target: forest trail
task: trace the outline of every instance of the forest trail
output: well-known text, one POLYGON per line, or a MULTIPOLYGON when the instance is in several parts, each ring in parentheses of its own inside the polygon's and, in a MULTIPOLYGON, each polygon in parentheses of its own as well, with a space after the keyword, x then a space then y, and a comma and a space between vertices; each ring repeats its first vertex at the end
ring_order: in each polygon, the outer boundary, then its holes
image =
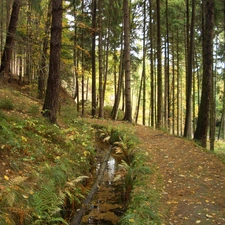
POLYGON ((160 209, 166 224, 171 225, 186 225, 201 224, 205 225, 220 224, 225 224, 225 165, 217 158, 213 155, 203 150, 190 141, 169 135, 161 131, 157 131, 143 126, 135 126, 135 133, 141 142, 141 147, 147 151, 152 155, 152 162, 156 167, 162 179, 162 186, 160 204, 160 209))
MULTIPOLYGON (((160 189, 161 197, 159 200, 159 214, 161 215, 164 222, 162 225, 191 225, 195 224, 210 225, 225 225, 225 165, 214 155, 196 146, 193 142, 177 137, 168 134, 162 131, 156 130, 140 125, 136 125, 131 128, 140 141, 140 149, 149 153, 152 157, 152 161, 149 163, 152 168, 154 167, 155 175, 159 178, 154 178, 150 181, 156 189, 160 189)), ((94 122, 115 126, 120 122, 112 122, 101 120, 97 120, 94 122)))

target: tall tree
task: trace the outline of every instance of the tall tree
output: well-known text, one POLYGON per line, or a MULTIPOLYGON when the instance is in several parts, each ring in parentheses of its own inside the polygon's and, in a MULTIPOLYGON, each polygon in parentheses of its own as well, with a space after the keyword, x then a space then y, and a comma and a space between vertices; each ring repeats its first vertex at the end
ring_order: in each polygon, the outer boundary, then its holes
POLYGON ((62 14, 63 16, 62 0, 52 0, 52 20, 51 29, 50 50, 50 59, 49 74, 48 79, 45 99, 43 107, 43 116, 47 117, 52 123, 56 123, 57 119, 57 114, 59 103, 60 80, 60 56, 61 50, 62 28, 62 14))
POLYGON ((157 108, 157 120, 156 127, 159 128, 162 126, 162 54, 161 47, 162 49, 161 38, 161 23, 160 6, 160 0, 157 0, 156 8, 157 14, 157 83, 158 87, 157 96, 158 101, 157 108))
POLYGON ((143 69, 142 73, 143 81, 143 115, 142 124, 145 125, 145 119, 146 115, 145 117, 146 111, 146 61, 145 63, 146 59, 146 16, 147 18, 146 13, 146 1, 144 1, 143 6, 144 14, 143 12, 144 16, 144 20, 143 23, 144 21, 143 28, 143 69))
POLYGON ((165 128, 170 128, 170 93, 169 88, 170 84, 169 80, 170 76, 170 72, 169 67, 170 69, 169 60, 169 55, 170 51, 169 46, 169 24, 168 7, 168 0, 166 0, 166 29, 165 46, 165 78, 164 99, 164 120, 165 128))
POLYGON ((21 0, 14 0, 13 6, 12 9, 10 21, 7 32, 5 45, 2 56, 1 60, 0 75, 1 76, 5 75, 4 74, 4 73, 8 74, 9 73, 10 61, 12 57, 12 51, 14 43, 14 39, 16 31, 18 21, 19 17, 19 13, 21 4, 21 0))
POLYGON ((39 99, 43 99, 44 98, 45 88, 45 80, 47 76, 47 54, 49 43, 49 29, 51 25, 51 0, 49 0, 48 4, 48 8, 46 22, 44 30, 44 36, 42 46, 43 44, 42 48, 40 68, 38 79, 38 97, 39 99))
POLYGON ((101 1, 98 1, 99 19, 98 17, 99 27, 99 44, 98 48, 99 56, 99 118, 103 118, 104 116, 104 101, 103 84, 103 39, 103 32, 102 15, 102 6, 101 1))
MULTIPOLYGON (((193 78, 192 71, 193 66, 194 40, 194 32, 195 12, 195 0, 192 0, 192 13, 191 20, 190 37, 186 38, 188 43, 190 39, 190 43, 187 44, 187 54, 188 54, 187 58, 187 62, 186 89, 186 115, 184 132, 184 136, 189 138, 192 136, 191 125, 192 118, 191 117, 191 108, 192 83, 193 78)), ((187 24, 187 31, 189 34, 189 28, 187 24)), ((189 11, 188 8, 188 0, 187 3, 187 11, 189 11)), ((190 18, 187 18, 187 22, 188 20, 190 18)))
POLYGON ((124 61, 125 73, 125 111, 124 120, 126 120, 130 122, 132 122, 132 112, 131 93, 131 84, 130 65, 130 5, 128 0, 123 0, 124 21, 124 57, 125 63, 124 61))
MULTIPOLYGON (((119 106, 121 95, 123 82, 124 72, 124 53, 123 46, 121 45, 119 65, 119 74, 117 88, 115 91, 115 100, 113 108, 111 114, 113 120, 115 120, 117 118, 119 106)), ((116 51, 115 49, 114 57, 114 61, 117 61, 116 51)), ((121 36, 121 41, 122 39, 122 34, 121 36)))
POLYGON ((92 0, 92 117, 95 117, 96 113, 96 63, 95 52, 96 46, 95 42, 96 36, 96 5, 96 0, 92 0))
POLYGON ((203 147, 206 147, 207 143, 207 135, 209 119, 210 104, 210 100, 212 85, 212 80, 213 58, 213 49, 214 27, 214 0, 207 0, 202 3, 205 4, 204 8, 204 12, 203 16, 204 16, 203 39, 203 73, 202 90, 201 101, 198 116, 197 127, 194 135, 194 139, 200 143, 203 147), (207 25, 207 30, 206 28, 207 25))

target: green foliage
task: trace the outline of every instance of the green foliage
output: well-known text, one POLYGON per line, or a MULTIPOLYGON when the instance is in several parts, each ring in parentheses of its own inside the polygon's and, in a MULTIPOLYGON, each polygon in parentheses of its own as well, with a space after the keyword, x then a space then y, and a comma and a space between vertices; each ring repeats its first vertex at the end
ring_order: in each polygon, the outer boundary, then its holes
POLYGON ((0 108, 6 110, 13 110, 15 106, 14 105, 11 99, 7 98, 4 98, 0 100, 0 108))
MULTIPOLYGON (((145 224, 147 225, 152 224, 161 224, 160 218, 157 212, 157 202, 159 197, 159 193, 154 188, 149 185, 151 178, 151 172, 148 166, 144 165, 144 162, 138 160, 133 162, 129 165, 123 162, 121 165, 126 172, 124 178, 125 182, 125 186, 130 193, 126 193, 127 197, 131 200, 129 200, 128 208, 123 217, 121 218, 120 223, 122 225, 134 224, 140 225, 145 224)), ((145 156, 146 162, 148 157, 145 156)))
POLYGON ((68 110, 73 108, 71 103, 62 108, 62 114, 69 114, 65 119, 65 123, 68 128, 63 129, 56 125, 52 125, 44 118, 39 116, 40 112, 38 103, 31 101, 18 94, 18 92, 13 92, 12 99, 13 106, 15 103, 14 111, 10 111, 6 114, 1 108, 0 113, 0 152, 7 155, 5 163, 10 169, 8 173, 0 179, 1 186, 0 201, 0 206, 1 210, 0 217, 0 224, 19 224, 23 225, 44 224, 67 224, 60 213, 61 208, 66 200, 69 200, 70 204, 79 204, 84 197, 85 192, 82 186, 82 181, 78 178, 89 174, 90 163, 94 156, 93 138, 94 134, 89 125, 78 119, 68 110), (25 102, 30 104, 23 104, 23 100, 25 102))
POLYGON ((0 120, 6 119, 6 117, 5 113, 1 110, 0 111, 0 120))
POLYGON ((22 145, 22 140, 21 138, 17 138, 17 136, 14 132, 15 129, 19 128, 18 124, 17 124, 14 122, 10 123, 10 121, 6 121, 4 118, 1 122, 0 120, 0 140, 2 144, 3 144, 1 148, 3 149, 7 146, 5 145, 11 146, 11 148, 15 150, 16 149, 20 149, 22 145))
POLYGON ((157 213, 157 198, 159 197, 159 193, 155 189, 149 185, 151 178, 151 171, 147 163, 150 160, 148 155, 143 153, 142 151, 137 151, 136 143, 137 143, 135 139, 128 139, 125 134, 122 141, 118 143, 113 143, 116 145, 114 149, 117 156, 118 154, 122 160, 120 164, 120 172, 119 176, 122 176, 124 181, 124 186, 126 197, 128 201, 128 208, 123 217, 121 218, 120 223, 122 225, 135 224, 139 225, 146 224, 161 224, 159 215, 157 213))
POLYGON ((114 129, 100 127, 99 132, 100 137, 103 137, 103 140, 107 140, 110 133, 110 143, 113 144, 112 153, 115 158, 120 162, 119 166, 119 170, 117 175, 115 179, 122 179, 124 183, 124 191, 126 199, 128 204, 128 208, 124 215, 119 222, 119 224, 124 225, 133 224, 138 225, 147 224, 161 224, 159 215, 157 213, 157 206, 156 202, 159 197, 159 193, 155 189, 149 185, 151 178, 151 171, 147 163, 150 159, 148 154, 146 154, 142 151, 138 151, 137 145, 138 141, 135 136, 131 135, 133 134, 122 128, 114 129))
MULTIPOLYGON (((108 105, 106 106, 104 106, 104 118, 111 118, 111 114, 112 110, 113 107, 108 105)), ((119 109, 118 111, 117 120, 123 120, 124 116, 124 112, 123 111, 119 109)))
POLYGON ((52 181, 50 181, 50 182, 42 184, 42 185, 41 189, 33 194, 31 200, 31 204, 34 209, 33 215, 35 219, 33 220, 36 221, 32 224, 50 224, 48 223, 59 221, 65 223, 63 224, 68 224, 61 218, 60 213, 60 211, 63 204, 63 197, 65 196, 61 196, 57 195, 56 185, 57 184, 52 181))
POLYGON ((223 162, 224 164, 225 162, 225 142, 221 140, 220 140, 216 142, 215 143, 215 153, 223 162))
POLYGON ((40 113, 39 106, 40 105, 31 105, 29 109, 28 108, 28 112, 35 116, 39 113, 40 113))

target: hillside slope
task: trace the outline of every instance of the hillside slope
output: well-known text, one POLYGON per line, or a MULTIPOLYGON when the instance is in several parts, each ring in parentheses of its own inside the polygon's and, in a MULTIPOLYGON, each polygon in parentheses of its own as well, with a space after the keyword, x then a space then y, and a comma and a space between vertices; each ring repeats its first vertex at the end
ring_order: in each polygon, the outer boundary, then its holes
MULTIPOLYGON (((183 225, 201 224, 206 225, 221 224, 225 224, 225 166, 220 159, 213 154, 202 149, 193 142, 167 134, 161 131, 151 129, 147 127, 137 125, 137 126, 131 125, 134 133, 140 141, 140 149, 151 155, 151 160, 149 163, 149 167, 154 168, 154 174, 151 180, 152 186, 160 192, 159 206, 158 213, 162 217, 163 224, 174 225, 172 224, 183 225)), ((117 122, 102 121, 96 120, 95 123, 108 124, 118 126, 117 122)))
MULTIPOLYGON (((0 142, 0 204, 5 207, 0 216, 0 224, 13 224, 12 219, 23 224, 29 224, 30 217, 39 219, 41 224, 45 221, 50 222, 53 214, 64 201, 67 195, 60 196, 64 190, 68 194, 72 203, 69 207, 73 207, 74 198, 78 201, 86 194, 81 184, 76 184, 76 191, 70 184, 80 177, 89 175, 90 162, 94 157, 94 134, 90 128, 92 124, 99 124, 107 127, 120 129, 121 124, 125 131, 136 136, 140 142, 137 147, 138 151, 142 151, 146 157, 146 164, 153 172, 146 181, 147 185, 133 191, 133 199, 138 190, 145 191, 148 187, 160 194, 152 194, 158 198, 154 200, 159 205, 155 207, 150 199, 142 203, 156 211, 162 221, 155 224, 182 225, 204 224, 202 225, 225 224, 225 165, 215 155, 196 146, 193 142, 167 134, 163 132, 146 127, 117 121, 93 119, 88 118, 78 119, 74 103, 65 93, 61 93, 62 104, 59 120, 61 129, 48 123, 41 115, 41 102, 30 96, 12 88, 0 88, 0 119, 0 127, 1 131, 0 142), (55 202, 43 201, 48 197, 52 198, 55 202), (59 195, 51 195, 53 191, 59 195), (51 208, 51 204, 55 204, 55 208, 51 208), (70 194, 75 191, 75 195, 70 194)), ((135 220, 131 216, 128 223, 133 225, 135 220)), ((135 209, 131 214, 135 217, 134 213, 139 209, 135 209)), ((58 217, 58 221, 66 222, 58 217)), ((141 216, 142 212, 138 212, 141 216)))

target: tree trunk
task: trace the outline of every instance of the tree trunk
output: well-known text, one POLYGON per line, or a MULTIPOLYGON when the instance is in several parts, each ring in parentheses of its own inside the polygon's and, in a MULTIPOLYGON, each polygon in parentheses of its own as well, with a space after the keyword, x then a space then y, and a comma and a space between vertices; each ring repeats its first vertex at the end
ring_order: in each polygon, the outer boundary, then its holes
MULTIPOLYGON (((115 120, 117 119, 118 112, 119 106, 121 95, 123 82, 124 70, 124 64, 123 66, 124 58, 124 52, 122 48, 122 44, 121 46, 120 57, 119 75, 118 79, 118 83, 117 87, 115 100, 111 115, 112 115, 112 119, 115 120)), ((116 55, 116 50, 115 53, 116 55)))
MULTIPOLYGON (((215 64, 215 68, 213 72, 212 70, 212 87, 211 85, 212 90, 211 90, 212 92, 210 100, 210 150, 213 151, 214 151, 215 136, 216 120, 216 77, 217 71, 216 66, 218 62, 217 61, 217 57, 216 55, 215 64)), ((216 45, 217 47, 218 45, 218 39, 216 45)), ((216 51, 217 53, 217 48, 216 51)))
POLYGON ((96 36, 96 0, 92 0, 92 117, 95 117, 96 113, 96 63, 95 52, 96 46, 95 42, 96 36))
POLYGON ((43 99, 44 98, 45 88, 45 80, 47 76, 47 54, 49 42, 49 31, 51 24, 51 0, 49 0, 48 7, 47 20, 45 25, 45 29, 43 43, 41 58, 41 63, 40 67, 41 67, 39 72, 38 81, 38 97, 39 99, 43 99))
POLYGON ((131 87, 130 68, 130 12, 129 1, 127 0, 123 0, 124 19, 124 56, 125 64, 124 62, 125 70, 125 113, 124 120, 131 122, 132 122, 132 112, 131 93, 131 87))
POLYGON ((146 61, 145 63, 146 59, 146 36, 145 32, 146 28, 146 4, 144 0, 144 6, 143 4, 144 10, 144 19, 143 24, 144 22, 143 29, 143 69, 142 73, 143 85, 143 111, 142 124, 145 125, 145 119, 146 115, 145 117, 146 111, 146 61))
POLYGON ((157 37, 157 73, 157 82, 158 88, 157 97, 158 101, 157 108, 157 121, 156 126, 157 128, 161 128, 162 124, 162 58, 161 53, 162 55, 161 48, 162 50, 161 37, 161 24, 160 7, 160 0, 157 0, 157 37))
POLYGON ((181 90, 180 83, 181 83, 180 80, 180 68, 179 51, 179 43, 178 39, 179 35, 177 34, 179 34, 179 30, 177 29, 176 33, 177 41, 176 45, 177 54, 176 59, 177 57, 177 135, 180 136, 180 110, 181 112, 180 107, 181 109, 180 102, 180 88, 181 90))
POLYGON ((204 2, 205 6, 205 10, 204 15, 203 15, 205 19, 203 37, 203 71, 202 92, 201 101, 199 110, 198 117, 197 127, 194 135, 194 139, 199 142, 201 146, 206 147, 207 145, 207 135, 209 118, 210 102, 210 97, 212 93, 211 89, 212 89, 212 77, 213 55, 213 48, 214 26, 214 0, 207 0, 204 2), (206 30, 206 26, 207 24, 207 28, 206 30))
POLYGON ((3 52, 1 60, 0 75, 0 76, 4 76, 4 73, 8 74, 9 72, 10 63, 12 56, 12 52, 14 43, 14 39, 16 31, 19 15, 20 8, 21 4, 21 0, 14 0, 10 21, 7 33, 5 46, 3 52))
MULTIPOLYGON (((187 72, 186 79, 186 115, 184 132, 184 136, 190 138, 191 138, 192 134, 191 124, 192 119, 191 115, 192 115, 191 111, 192 95, 192 78, 193 61, 194 39, 194 31, 195 13, 195 0, 192 0, 192 15, 191 19, 190 38, 187 39, 191 41, 190 42, 187 46, 188 46, 187 51, 188 56, 187 57, 187 69, 186 74, 187 72)), ((187 26, 187 31, 189 34, 189 29, 187 26)))
POLYGON ((144 77, 143 76, 143 71, 142 73, 141 79, 140 83, 138 95, 138 99, 135 116, 135 123, 138 123, 138 119, 140 106, 141 98, 141 94, 143 82, 144 77))
MULTIPOLYGON (((84 30, 85 29, 81 28, 81 69, 82 73, 81 78, 81 95, 82 107, 81 114, 83 118, 84 115, 85 107, 84 100, 85 102, 84 93, 84 85, 85 87, 84 78, 84 71, 85 67, 84 63, 85 59, 84 58, 84 30)), ((82 17, 84 14, 85 7, 84 4, 84 0, 82 0, 81 6, 82 8, 82 17)))
POLYGON ((169 87, 170 83, 169 78, 170 77, 169 70, 170 65, 169 64, 169 30, 168 19, 169 21, 168 14, 168 0, 166 0, 166 30, 165 47, 165 77, 164 96, 164 125, 166 129, 167 127, 169 131, 170 129, 170 92, 169 87))
POLYGON ((60 80, 60 59, 61 45, 62 23, 62 17, 63 11, 62 4, 62 0, 52 0, 52 23, 51 30, 50 51, 50 61, 49 74, 45 99, 43 107, 43 116, 49 118, 50 122, 55 123, 56 123, 57 117, 57 112, 59 104, 59 100, 60 80))
POLYGON ((153 40, 153 25, 152 21, 153 17, 152 10, 152 2, 149 0, 149 5, 150 5, 149 9, 150 13, 149 26, 150 46, 150 88, 151 86, 150 93, 150 126, 154 127, 155 125, 155 100, 155 85, 154 76, 154 56, 153 47, 154 49, 153 40))
POLYGON ((103 86, 103 52, 102 35, 103 31, 102 30, 102 10, 101 1, 98 1, 99 19, 99 50, 98 48, 99 52, 99 118, 103 118, 104 116, 104 107, 103 102, 104 104, 103 86))

